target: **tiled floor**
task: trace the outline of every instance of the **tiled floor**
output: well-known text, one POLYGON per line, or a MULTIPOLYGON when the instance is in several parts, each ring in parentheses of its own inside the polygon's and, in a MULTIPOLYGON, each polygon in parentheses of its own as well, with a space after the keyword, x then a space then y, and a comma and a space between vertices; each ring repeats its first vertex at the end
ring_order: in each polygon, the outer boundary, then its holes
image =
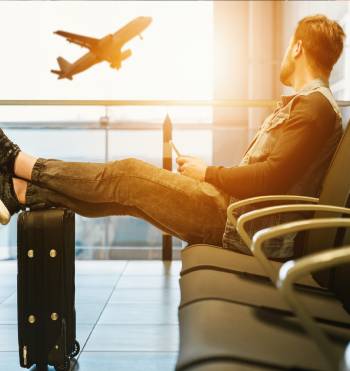
MULTIPOLYGON (((178 278, 180 269, 180 262, 165 263, 158 261, 76 261, 76 282, 77 336, 82 348, 76 364, 71 368, 75 371, 159 371, 167 371, 174 370, 177 355, 178 341, 177 308, 179 300, 178 278)), ((0 370, 13 371, 23 370, 19 365, 17 349, 16 262, 2 261, 0 265, 0 370)))

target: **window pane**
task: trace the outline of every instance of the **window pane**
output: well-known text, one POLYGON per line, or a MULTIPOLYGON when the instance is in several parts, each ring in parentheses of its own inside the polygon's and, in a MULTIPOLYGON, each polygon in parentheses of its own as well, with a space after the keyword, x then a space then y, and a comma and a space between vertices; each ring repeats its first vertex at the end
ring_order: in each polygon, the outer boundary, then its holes
POLYGON ((0 76, 2 86, 0 99, 211 99, 212 92, 212 2, 206 1, 89 1, 84 3, 67 1, 53 2, 34 1, 28 2, 8 2, 1 2, 0 23, 0 33, 7 36, 2 39, 2 49, 12 51, 3 55, 0 76), (107 62, 102 62, 73 77, 73 82, 66 79, 60 80, 49 70, 58 68, 56 57, 61 56, 72 63, 89 51, 76 45, 68 43, 60 36, 53 34, 56 30, 62 30, 86 36, 97 38, 113 33, 138 16, 150 16, 154 20, 143 33, 143 41, 137 36, 124 45, 124 49, 132 49, 132 56, 124 61, 120 70, 112 69, 107 62))

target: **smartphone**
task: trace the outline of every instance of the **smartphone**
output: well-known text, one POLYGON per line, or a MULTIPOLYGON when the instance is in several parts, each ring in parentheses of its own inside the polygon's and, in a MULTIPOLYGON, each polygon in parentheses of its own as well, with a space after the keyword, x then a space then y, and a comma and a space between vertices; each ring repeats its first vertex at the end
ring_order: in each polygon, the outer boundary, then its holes
POLYGON ((177 156, 180 157, 181 155, 180 153, 174 144, 172 140, 169 141, 169 142, 172 147, 174 150, 177 156))

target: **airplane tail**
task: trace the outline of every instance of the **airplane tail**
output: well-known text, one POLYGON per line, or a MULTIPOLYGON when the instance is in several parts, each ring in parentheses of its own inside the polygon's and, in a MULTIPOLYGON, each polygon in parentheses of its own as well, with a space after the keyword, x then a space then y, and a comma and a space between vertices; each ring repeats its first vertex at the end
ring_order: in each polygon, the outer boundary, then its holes
POLYGON ((58 79, 69 78, 67 79, 72 80, 72 76, 67 75, 67 71, 68 71, 71 65, 70 63, 63 58, 62 57, 58 57, 57 59, 58 65, 59 63, 60 70, 51 70, 51 72, 58 75, 58 79))
POLYGON ((58 63, 62 72, 66 72, 66 71, 71 65, 70 63, 63 58, 62 57, 58 57, 57 60, 58 63))

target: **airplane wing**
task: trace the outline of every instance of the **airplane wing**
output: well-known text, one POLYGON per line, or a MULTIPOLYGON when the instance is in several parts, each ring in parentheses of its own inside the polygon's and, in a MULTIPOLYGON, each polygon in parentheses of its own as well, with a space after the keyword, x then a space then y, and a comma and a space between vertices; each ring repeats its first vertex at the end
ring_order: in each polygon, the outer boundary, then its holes
POLYGON ((56 34, 65 38, 66 38, 67 41, 78 45, 90 49, 90 50, 97 46, 99 39, 94 38, 80 35, 58 30, 60 31, 53 32, 56 34))

